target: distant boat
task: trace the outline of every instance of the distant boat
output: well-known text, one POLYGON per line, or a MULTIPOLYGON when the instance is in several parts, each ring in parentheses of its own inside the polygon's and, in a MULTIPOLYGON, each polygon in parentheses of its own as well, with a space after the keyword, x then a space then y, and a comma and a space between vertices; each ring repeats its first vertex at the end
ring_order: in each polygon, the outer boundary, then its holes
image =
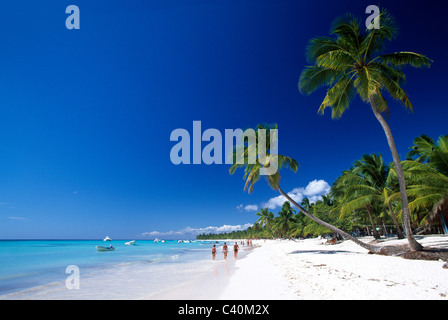
POLYGON ((158 238, 155 238, 154 241, 156 243, 160 241, 158 238))
POLYGON ((115 247, 111 246, 107 247, 101 246, 96 246, 97 250, 100 252, 111 251, 115 250, 115 247))
POLYGON ((133 241, 126 242, 125 245, 135 245, 136 244, 136 240, 131 240, 133 241))
POLYGON ((165 243, 167 241, 165 240, 161 240, 162 243, 165 243))
POLYGON ((102 240, 105 241, 112 241, 112 238, 111 240, 109 236, 107 236, 102 240))
POLYGON ((178 243, 182 243, 183 241, 182 240, 178 240, 178 243))

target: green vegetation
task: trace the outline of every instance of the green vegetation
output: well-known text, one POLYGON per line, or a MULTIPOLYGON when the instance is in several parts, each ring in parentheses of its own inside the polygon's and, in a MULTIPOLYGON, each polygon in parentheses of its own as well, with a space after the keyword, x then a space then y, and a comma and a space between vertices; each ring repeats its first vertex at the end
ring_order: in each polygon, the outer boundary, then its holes
MULTIPOLYGON (((265 207, 255 214, 258 219, 248 229, 229 233, 197 235, 197 239, 257 239, 312 237, 338 234, 336 230, 344 230, 354 236, 373 234, 377 239, 382 235, 394 233, 403 238, 402 230, 403 216, 400 198, 400 193, 394 163, 385 164, 380 154, 363 155, 360 160, 355 161, 350 169, 343 171, 333 184, 329 193, 315 203, 311 203, 307 197, 302 200, 300 207, 315 219, 294 210, 289 201, 285 201, 277 215, 265 207), (318 222, 325 221, 332 229, 318 222)), ((407 183, 412 233, 421 233, 431 229, 435 232, 448 232, 445 221, 448 221, 448 135, 439 138, 437 142, 426 136, 417 137, 407 156, 408 160, 402 162, 407 183)), ((246 169, 246 178, 256 176, 246 169)), ((279 177, 272 179, 268 175, 265 179, 281 181, 279 177)), ((289 157, 289 163, 296 165, 289 157)))

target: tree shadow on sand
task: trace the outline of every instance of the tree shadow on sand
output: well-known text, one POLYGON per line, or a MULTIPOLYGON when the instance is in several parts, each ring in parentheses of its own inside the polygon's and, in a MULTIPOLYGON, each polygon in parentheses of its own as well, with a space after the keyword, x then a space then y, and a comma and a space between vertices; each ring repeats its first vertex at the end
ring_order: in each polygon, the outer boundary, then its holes
POLYGON ((289 253, 292 254, 352 254, 350 255, 357 254, 361 254, 358 252, 349 251, 341 250, 297 250, 289 253))
MULTIPOLYGON (((408 245, 400 245, 398 246, 385 246, 380 250, 379 254, 389 256, 397 256, 401 257, 405 259, 420 260, 439 260, 448 261, 448 249, 444 248, 425 247, 423 251, 411 251, 408 245)), ((365 254, 360 252, 347 251, 343 250, 297 250, 290 253, 291 254, 325 254, 329 255, 334 254, 348 254, 352 255, 359 254, 365 254)), ((370 254, 372 253, 368 252, 370 254)))

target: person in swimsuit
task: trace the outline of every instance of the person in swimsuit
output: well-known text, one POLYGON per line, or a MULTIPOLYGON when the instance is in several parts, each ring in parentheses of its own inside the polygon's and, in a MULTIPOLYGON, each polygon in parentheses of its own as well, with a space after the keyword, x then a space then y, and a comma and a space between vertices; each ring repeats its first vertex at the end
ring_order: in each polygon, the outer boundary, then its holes
POLYGON ((228 249, 228 247, 226 243, 225 241, 223 247, 222 251, 223 249, 224 259, 228 258, 227 257, 228 249))
POLYGON ((216 252, 216 247, 217 246, 213 245, 212 250, 212 259, 215 260, 216 252))
POLYGON ((236 241, 233 248, 234 250, 234 258, 237 259, 237 255, 238 253, 239 247, 236 241))

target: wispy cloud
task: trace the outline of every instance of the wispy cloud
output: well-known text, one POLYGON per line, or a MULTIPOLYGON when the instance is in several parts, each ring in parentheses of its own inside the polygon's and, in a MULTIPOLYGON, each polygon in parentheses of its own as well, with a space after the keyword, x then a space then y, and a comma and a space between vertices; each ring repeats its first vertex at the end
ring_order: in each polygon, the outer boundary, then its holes
POLYGON ((223 233, 241 230, 244 230, 253 225, 252 223, 247 223, 243 225, 225 225, 217 227, 218 226, 211 226, 199 228, 187 227, 183 229, 175 231, 162 232, 158 231, 145 232, 141 234, 143 237, 147 237, 151 238, 156 237, 162 237, 170 239, 189 238, 195 238, 197 234, 208 233, 223 233))
POLYGON ((29 218, 23 217, 8 217, 8 219, 13 220, 29 220, 29 218))

